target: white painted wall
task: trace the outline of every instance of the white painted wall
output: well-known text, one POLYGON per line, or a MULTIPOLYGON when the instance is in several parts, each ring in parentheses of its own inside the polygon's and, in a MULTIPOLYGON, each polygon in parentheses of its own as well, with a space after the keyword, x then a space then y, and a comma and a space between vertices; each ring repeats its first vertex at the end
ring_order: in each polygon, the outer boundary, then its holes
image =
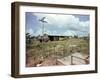
MULTIPOLYGON (((34 2, 49 3, 63 4, 80 5, 97 6, 99 7, 99 10, 100 10, 100 6, 99 6, 100 4, 100 0, 1 0, 0 5, 0 80, 16 80, 16 79, 11 77, 10 74, 11 74, 10 72, 11 68, 10 70, 11 66, 11 41, 10 42, 11 38, 11 2, 16 1, 27 1, 34 2)), ((95 74, 87 74, 73 75, 57 76, 50 77, 46 77, 30 78, 22 78, 17 80, 100 80, 100 70, 99 68, 99 73, 95 74)), ((98 63, 99 65, 98 66, 100 69, 100 62, 99 64, 100 59, 100 54, 99 54, 98 55, 98 59, 99 58, 98 63)), ((99 32, 100 28, 100 23, 98 25, 98 34, 100 35, 100 30, 99 32)), ((98 20, 99 23, 100 21, 100 15, 100 11, 99 11, 98 14, 99 14, 98 17, 99 22, 98 20)), ((100 36, 98 37, 98 41, 100 41, 100 36)), ((98 52, 98 53, 100 53, 100 48, 98 52)), ((97 43, 100 44, 100 42, 97 43)), ((100 47, 100 45, 97 46, 100 47)))

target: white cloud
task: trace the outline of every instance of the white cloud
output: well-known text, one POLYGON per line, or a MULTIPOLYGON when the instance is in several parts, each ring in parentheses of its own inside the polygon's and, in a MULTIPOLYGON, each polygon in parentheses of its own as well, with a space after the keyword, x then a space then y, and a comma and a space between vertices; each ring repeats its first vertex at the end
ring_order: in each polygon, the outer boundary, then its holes
POLYGON ((46 19, 44 20, 48 21, 49 24, 55 24, 62 25, 71 23, 75 23, 75 24, 79 22, 79 19, 75 17, 72 15, 66 15, 52 14, 45 14, 37 13, 33 13, 33 15, 37 16, 37 19, 42 19, 40 18, 46 17, 46 19))
POLYGON ((68 36, 72 36, 77 35, 75 31, 67 30, 69 31, 64 32, 64 34, 62 35, 68 36))
POLYGON ((37 32, 33 34, 37 36, 40 35, 42 36, 42 29, 40 28, 36 31, 37 32))
MULTIPOLYGON (((89 29, 89 21, 80 21, 78 17, 76 17, 73 15, 66 15, 52 14, 45 14, 37 13, 33 13, 33 15, 37 16, 37 18, 38 20, 44 17, 46 17, 45 20, 45 21, 49 22, 46 24, 47 29, 46 27, 47 31, 45 31, 49 34, 58 34, 59 36, 59 33, 63 35, 76 35, 77 34, 76 31, 87 31, 88 33, 89 29), (57 30, 50 31, 50 27, 52 29, 63 29, 65 30, 61 32, 63 33, 59 32, 55 31, 57 30)), ((39 31, 36 32, 39 33, 39 31)))
POLYGON ((31 33, 29 34, 33 35, 33 30, 31 28, 27 30, 26 33, 31 33))

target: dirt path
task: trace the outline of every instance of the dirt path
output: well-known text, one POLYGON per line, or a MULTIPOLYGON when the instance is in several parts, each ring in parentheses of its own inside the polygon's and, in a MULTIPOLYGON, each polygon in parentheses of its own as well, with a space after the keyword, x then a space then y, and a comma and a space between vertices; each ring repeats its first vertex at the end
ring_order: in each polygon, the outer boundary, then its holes
MULTIPOLYGON (((76 65, 87 64, 86 60, 85 60, 88 55, 82 55, 82 53, 75 53, 69 56, 65 57, 64 57, 60 59, 57 59, 57 60, 65 65, 69 65, 73 64, 76 65), (74 57, 71 57, 72 56, 74 57)), ((89 61, 88 60, 88 62, 89 62, 89 61)))
MULTIPOLYGON (((31 57, 30 57, 28 61, 29 61, 26 65, 26 67, 35 67, 48 66, 57 66, 61 65, 59 66, 63 65, 67 65, 65 66, 70 65, 80 65, 87 64, 85 60, 86 56, 89 56, 87 55, 82 55, 82 53, 73 53, 72 55, 58 59, 57 59, 53 57, 49 57, 45 59, 41 60, 42 59, 35 59, 31 57), (72 56, 73 56, 73 57, 72 58, 72 56)), ((89 62, 89 61, 88 60, 88 62, 89 62)))

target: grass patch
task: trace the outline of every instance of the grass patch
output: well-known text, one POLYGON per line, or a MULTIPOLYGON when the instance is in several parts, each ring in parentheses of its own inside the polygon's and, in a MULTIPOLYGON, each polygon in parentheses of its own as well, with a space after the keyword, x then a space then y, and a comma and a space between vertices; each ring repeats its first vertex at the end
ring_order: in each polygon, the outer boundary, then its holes
POLYGON ((52 41, 41 43, 38 41, 33 41, 33 43, 32 44, 28 44, 26 45, 26 49, 27 55, 29 55, 31 57, 43 58, 52 57, 56 57, 60 58, 61 57, 70 55, 72 53, 79 52, 83 54, 88 54, 89 52, 89 45, 88 44, 89 42, 83 39, 66 39, 68 40, 58 41, 52 41), (74 47, 72 46, 72 47, 69 45, 77 45, 74 47))

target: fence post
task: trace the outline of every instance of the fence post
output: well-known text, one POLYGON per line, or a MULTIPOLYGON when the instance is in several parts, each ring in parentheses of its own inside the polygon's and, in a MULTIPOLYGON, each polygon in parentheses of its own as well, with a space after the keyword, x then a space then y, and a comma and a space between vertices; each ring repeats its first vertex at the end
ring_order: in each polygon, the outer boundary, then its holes
POLYGON ((71 65, 73 65, 73 56, 71 54, 71 65))

